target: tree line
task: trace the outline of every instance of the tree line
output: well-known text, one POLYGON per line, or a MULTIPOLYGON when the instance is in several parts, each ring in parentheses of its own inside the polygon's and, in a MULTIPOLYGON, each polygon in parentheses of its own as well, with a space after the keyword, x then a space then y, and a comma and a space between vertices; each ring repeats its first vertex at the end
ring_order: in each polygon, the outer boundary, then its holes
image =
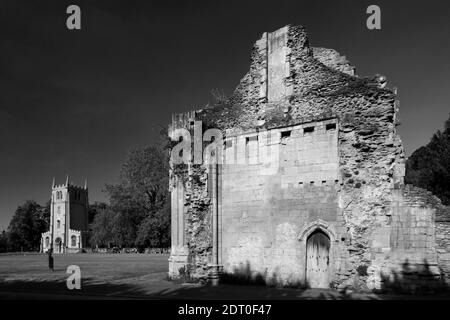
MULTIPOLYGON (((121 167, 118 184, 105 185, 105 190, 109 198, 109 203, 95 202, 89 206, 88 218, 89 222, 88 238, 91 247, 136 247, 141 248, 170 246, 170 199, 168 187, 169 179, 169 164, 168 139, 162 137, 158 142, 152 145, 135 148, 129 152, 121 167)), ((38 251, 40 247, 41 234, 49 230, 50 212, 50 200, 44 206, 32 200, 28 200, 17 208, 6 231, 0 233, 0 252, 13 251, 38 251)))

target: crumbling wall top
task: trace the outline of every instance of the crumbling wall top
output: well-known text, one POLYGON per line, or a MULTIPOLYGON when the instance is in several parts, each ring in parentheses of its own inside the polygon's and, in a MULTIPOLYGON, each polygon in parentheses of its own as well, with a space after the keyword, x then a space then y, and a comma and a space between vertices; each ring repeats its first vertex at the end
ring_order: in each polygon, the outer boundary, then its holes
POLYGON ((286 125, 318 120, 325 118, 342 116, 343 105, 348 112, 351 107, 355 113, 363 108, 369 109, 376 105, 388 105, 391 109, 396 93, 383 87, 384 83, 377 82, 377 78, 361 78, 354 75, 355 68, 348 63, 347 59, 334 50, 321 48, 312 48, 309 43, 308 36, 304 28, 300 26, 286 26, 271 33, 264 33, 261 38, 255 44, 252 51, 250 70, 241 80, 235 91, 227 101, 197 113, 197 117, 208 126, 225 129, 237 126, 243 128, 263 127, 267 129, 275 126, 286 125), (348 103, 349 99, 353 101, 360 103, 348 103))

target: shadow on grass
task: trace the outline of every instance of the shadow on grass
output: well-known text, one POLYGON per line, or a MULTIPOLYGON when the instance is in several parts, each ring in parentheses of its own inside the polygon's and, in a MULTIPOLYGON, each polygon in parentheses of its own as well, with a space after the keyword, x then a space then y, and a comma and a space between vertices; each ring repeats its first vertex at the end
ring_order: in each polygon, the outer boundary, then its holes
POLYGON ((174 290, 164 290, 154 294, 153 297, 161 299, 193 299, 210 300, 214 299, 251 300, 379 300, 380 298, 376 295, 358 295, 342 294, 337 291, 329 289, 309 289, 303 290, 287 288, 279 288, 263 286, 227 285, 224 284, 216 287, 206 286, 181 288, 174 290))
POLYGON ((371 293, 344 293, 329 289, 310 289, 307 285, 300 283, 288 283, 282 287, 277 281, 277 275, 273 274, 269 277, 265 274, 252 272, 249 262, 234 269, 232 273, 224 273, 219 286, 204 285, 197 283, 180 283, 169 281, 163 278, 150 281, 143 279, 139 282, 129 283, 108 283, 98 278, 86 278, 82 280, 81 290, 68 290, 66 284, 66 278, 53 279, 42 281, 35 279, 26 280, 4 281, 0 278, 0 299, 178 299, 200 299, 204 300, 217 299, 296 300, 345 300, 416 299, 428 299, 432 298, 441 299, 450 299, 449 292, 442 279, 437 277, 426 261, 417 268, 406 261, 398 273, 393 272, 391 277, 383 279, 382 291, 377 294, 371 293), (437 293, 433 297, 430 293, 437 293))
POLYGON ((356 297, 341 294, 331 290, 303 290, 262 286, 231 285, 225 284, 214 287, 207 285, 195 285, 191 284, 166 286, 163 290, 152 290, 151 285, 95 283, 92 279, 82 281, 82 290, 68 290, 65 281, 50 280, 44 281, 16 281, 0 282, 0 299, 13 299, 62 300, 73 299, 78 300, 117 299, 143 299, 180 300, 189 299, 200 300, 223 299, 243 300, 247 299, 266 300, 314 300, 318 299, 329 300, 368 299, 376 299, 376 297, 356 297))
MULTIPOLYGON (((327 289, 310 289, 308 284, 300 281, 289 281, 281 282, 277 272, 272 273, 269 277, 267 272, 263 273, 253 271, 248 261, 234 268, 232 272, 225 272, 221 273, 219 286, 213 286, 209 285, 203 286, 199 285, 191 287, 187 281, 186 286, 175 290, 163 290, 152 295, 155 297, 166 299, 185 299, 186 297, 194 299, 254 299, 263 300, 267 299, 280 300, 358 300, 362 299, 369 300, 378 300, 377 295, 361 295, 357 296, 349 294, 341 293, 335 290, 327 289)), ((186 273, 180 272, 181 277, 186 273)))
POLYGON ((142 287, 131 284, 110 284, 91 279, 83 279, 80 290, 69 290, 65 280, 58 280, 46 280, 40 281, 36 280, 26 281, 28 280, 0 281, 0 299, 85 299, 105 299, 117 297, 122 298, 132 297, 133 298, 145 298, 146 290, 142 287))
POLYGON ((449 286, 445 283, 445 279, 442 275, 442 270, 432 270, 427 260, 425 258, 422 264, 410 264, 408 259, 406 259, 400 271, 391 270, 391 275, 381 275, 382 285, 380 293, 408 294, 431 295, 437 294, 450 293, 449 286))

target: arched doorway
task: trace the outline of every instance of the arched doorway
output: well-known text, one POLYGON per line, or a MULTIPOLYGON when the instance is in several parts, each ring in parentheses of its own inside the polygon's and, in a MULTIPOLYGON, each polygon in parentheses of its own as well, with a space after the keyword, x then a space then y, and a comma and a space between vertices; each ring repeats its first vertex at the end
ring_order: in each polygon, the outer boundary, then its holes
POLYGON ((330 254, 330 238, 325 233, 320 230, 317 230, 311 233, 307 239, 306 248, 306 280, 310 287, 315 288, 329 288, 329 276, 330 254))
POLYGON ((55 250, 54 248, 55 253, 61 253, 62 245, 62 243, 61 238, 57 237, 59 238, 56 238, 55 243, 55 250))

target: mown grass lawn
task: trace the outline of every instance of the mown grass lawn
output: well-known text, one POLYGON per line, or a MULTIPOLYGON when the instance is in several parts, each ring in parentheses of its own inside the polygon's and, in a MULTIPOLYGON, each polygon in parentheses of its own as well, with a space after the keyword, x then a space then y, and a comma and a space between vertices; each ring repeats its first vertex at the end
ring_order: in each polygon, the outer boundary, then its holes
POLYGON ((88 278, 95 278, 102 279, 106 281, 117 280, 121 280, 151 275, 156 278, 165 278, 168 270, 168 255, 130 254, 54 254, 54 272, 48 269, 48 256, 45 254, 27 254, 23 255, 0 255, 0 280, 40 280, 64 278, 68 265, 78 265, 82 272, 82 276, 88 278))
POLYGON ((167 280, 168 254, 155 255, 145 254, 70 254, 54 255, 54 272, 48 269, 48 257, 44 254, 26 254, 24 255, 0 255, 0 292, 13 292, 20 293, 27 292, 35 294, 94 295, 100 295, 125 296, 129 295, 144 296, 157 293, 163 290, 179 288, 179 285, 167 280), (80 267, 82 284, 81 290, 67 290, 66 280, 70 276, 66 272, 69 265, 76 265, 80 267))
POLYGON ((439 299, 450 299, 448 294, 441 295, 419 296, 380 295, 359 293, 343 294, 333 290, 308 289, 306 290, 243 285, 221 285, 217 287, 203 286, 196 284, 183 284, 178 282, 168 281, 167 276, 169 254, 72 254, 54 255, 55 272, 48 269, 48 257, 44 254, 0 254, 0 299, 134 299, 308 299, 439 299), (76 265, 80 267, 81 273, 81 290, 69 290, 65 282, 69 276, 66 272, 68 265, 76 265))

